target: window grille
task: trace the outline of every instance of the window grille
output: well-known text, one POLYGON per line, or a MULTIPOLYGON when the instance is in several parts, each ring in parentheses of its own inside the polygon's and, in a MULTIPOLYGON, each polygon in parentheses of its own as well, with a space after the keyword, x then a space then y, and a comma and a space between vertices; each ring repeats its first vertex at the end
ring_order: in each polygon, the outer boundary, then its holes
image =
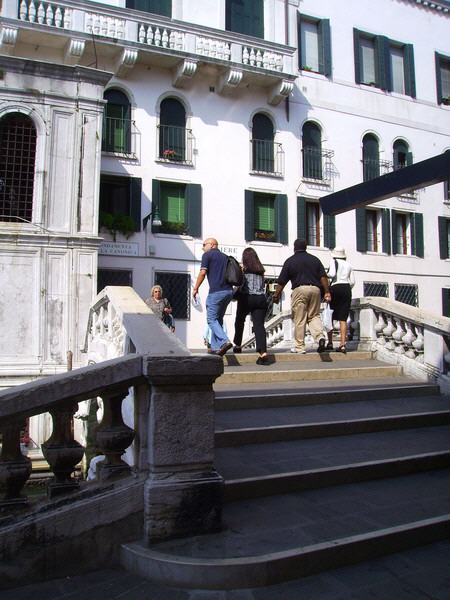
POLYGON ((413 306, 418 306, 418 286, 414 284, 395 284, 395 300, 413 306))
POLYGON ((163 290, 163 297, 167 298, 172 307, 172 314, 175 320, 177 319, 190 320, 190 274, 163 272, 155 272, 155 284, 160 285, 163 290))
POLYGON ((128 286, 132 287, 132 271, 123 269, 98 269, 97 286, 97 294, 101 291, 107 286, 128 286))
POLYGON ((388 284, 379 282, 363 282, 363 293, 364 297, 374 296, 375 297, 383 297, 387 298, 389 294, 388 293, 388 284))
POLYGON ((32 120, 27 116, 15 113, 7 116, 0 120, 0 220, 8 222, 20 222, 32 220, 34 178, 36 147, 36 131, 32 120))

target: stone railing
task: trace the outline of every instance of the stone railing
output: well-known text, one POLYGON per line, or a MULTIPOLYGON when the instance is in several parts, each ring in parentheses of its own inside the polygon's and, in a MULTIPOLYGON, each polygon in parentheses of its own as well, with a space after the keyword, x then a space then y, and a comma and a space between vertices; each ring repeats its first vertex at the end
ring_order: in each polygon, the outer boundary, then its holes
POLYGON ((238 35, 201 26, 197 26, 151 14, 143 18, 141 12, 123 9, 111 6, 88 5, 82 0, 54 0, 50 1, 32 0, 12 0, 6 3, 0 15, 14 19, 19 18, 22 22, 43 25, 67 31, 99 36, 125 42, 131 42, 143 47, 182 53, 188 53, 191 57, 196 55, 200 58, 210 58, 222 61, 237 63, 244 68, 258 68, 269 71, 293 75, 293 48, 262 40, 256 44, 243 43, 238 35))
POLYGON ((367 297, 352 301, 351 329, 360 346, 376 351, 378 359, 401 365, 404 372, 418 378, 438 381, 443 391, 450 392, 449 370, 450 366, 450 319, 436 315, 415 307, 385 298, 367 297))
MULTIPOLYGON (((64 530, 57 498, 63 497, 66 511, 84 501, 82 514, 90 514, 89 527, 96 528, 108 512, 108 493, 112 493, 115 482, 142 480, 140 504, 144 512, 143 531, 147 542, 194 532, 210 531, 221 526, 222 479, 214 469, 214 396, 212 384, 223 371, 223 361, 212 355, 192 355, 150 310, 130 287, 105 288, 91 308, 86 346, 90 365, 70 372, 48 377, 0 392, 0 431, 2 435, 2 449, 0 459, 0 516, 8 518, 0 518, 0 554, 13 556, 13 548, 19 548, 22 557, 40 555, 39 539, 46 539, 46 544, 52 546, 52 561, 65 560, 70 556, 71 536, 76 528, 69 517, 64 530), (31 461, 21 453, 20 439, 25 419, 49 411, 53 420, 53 433, 42 445, 42 451, 54 475, 48 486, 47 498, 29 500, 23 492, 31 471, 31 461), (97 464, 97 479, 93 482, 75 480, 73 473, 85 450, 73 436, 73 418, 82 402, 99 397, 103 404, 103 415, 94 433, 96 450, 105 458, 97 464), (124 421, 124 401, 132 390, 133 408, 129 426, 124 421), (92 501, 91 514, 87 508, 90 485, 96 486, 97 497, 92 501), (129 465, 122 457, 132 442, 134 459, 129 465), (25 551, 34 543, 36 547, 30 552, 25 551)), ((122 522, 129 508, 121 502, 118 509, 122 522)), ((79 535, 78 548, 91 537, 79 535)), ((32 562, 24 570, 38 569, 32 562)), ((90 561, 97 559, 89 549, 90 561)))

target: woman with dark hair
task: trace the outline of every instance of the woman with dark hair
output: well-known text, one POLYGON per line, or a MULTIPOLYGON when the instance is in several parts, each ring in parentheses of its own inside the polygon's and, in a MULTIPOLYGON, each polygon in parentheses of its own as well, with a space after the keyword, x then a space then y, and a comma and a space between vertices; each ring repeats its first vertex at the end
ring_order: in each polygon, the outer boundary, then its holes
POLYGON ((257 254, 253 248, 247 248, 243 251, 242 260, 242 267, 244 274, 244 282, 237 296, 237 309, 235 323, 234 346, 233 351, 239 354, 242 350, 241 345, 245 320, 248 314, 250 314, 253 322, 253 327, 255 335, 256 347, 259 356, 256 362, 259 366, 268 364, 267 351, 266 334, 264 323, 267 308, 267 304, 265 292, 264 269, 257 254))

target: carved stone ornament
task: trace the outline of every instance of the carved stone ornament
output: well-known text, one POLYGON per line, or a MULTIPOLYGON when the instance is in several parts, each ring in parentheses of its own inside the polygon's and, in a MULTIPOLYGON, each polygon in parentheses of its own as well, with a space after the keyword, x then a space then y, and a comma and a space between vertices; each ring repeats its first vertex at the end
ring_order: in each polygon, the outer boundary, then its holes
POLYGON ((289 96, 292 92, 294 84, 293 81, 287 80, 282 80, 273 86, 270 91, 268 99, 268 103, 274 106, 280 104, 281 100, 289 96))
POLYGON ((0 32, 0 47, 2 51, 7 54, 11 54, 13 51, 17 41, 18 29, 14 27, 3 26, 0 32))
POLYGON ((198 64, 197 61, 190 59, 185 59, 176 66, 173 76, 173 86, 179 88, 183 87, 187 81, 188 81, 196 74, 198 64))
POLYGON ((233 69, 229 68, 225 73, 221 75, 217 88, 218 88, 218 93, 224 93, 228 91, 232 90, 238 87, 242 80, 243 74, 241 70, 237 69, 233 69))
POLYGON ((125 78, 136 64, 139 54, 137 50, 130 48, 125 48, 116 62, 115 67, 115 72, 116 76, 120 77, 125 78))

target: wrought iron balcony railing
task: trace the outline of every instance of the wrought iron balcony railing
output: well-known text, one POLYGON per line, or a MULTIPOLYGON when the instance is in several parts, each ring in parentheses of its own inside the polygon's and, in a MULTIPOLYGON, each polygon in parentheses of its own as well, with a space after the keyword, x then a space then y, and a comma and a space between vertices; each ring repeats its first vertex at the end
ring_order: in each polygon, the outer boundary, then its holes
POLYGON ((303 171, 303 179, 310 180, 317 182, 327 183, 331 180, 332 170, 332 166, 331 159, 334 155, 334 151, 319 149, 312 147, 302 147, 303 171))
POLYGON ((129 119, 124 119, 109 117, 104 117, 102 137, 102 152, 111 153, 137 158, 139 154, 140 146, 140 139, 141 135, 134 122, 129 119))
POLYGON ((260 140, 254 139, 250 141, 251 149, 251 173, 269 175, 280 177, 284 177, 284 152, 281 144, 268 140, 260 140))
POLYGON ((384 161, 377 159, 362 159, 363 169, 363 181, 368 181, 375 178, 385 174, 391 170, 392 166, 389 161, 384 161))
POLYGON ((159 160, 169 162, 182 163, 188 165, 193 165, 193 150, 195 138, 192 134, 192 130, 177 126, 167 125, 158 125, 158 148, 157 155, 159 160))

